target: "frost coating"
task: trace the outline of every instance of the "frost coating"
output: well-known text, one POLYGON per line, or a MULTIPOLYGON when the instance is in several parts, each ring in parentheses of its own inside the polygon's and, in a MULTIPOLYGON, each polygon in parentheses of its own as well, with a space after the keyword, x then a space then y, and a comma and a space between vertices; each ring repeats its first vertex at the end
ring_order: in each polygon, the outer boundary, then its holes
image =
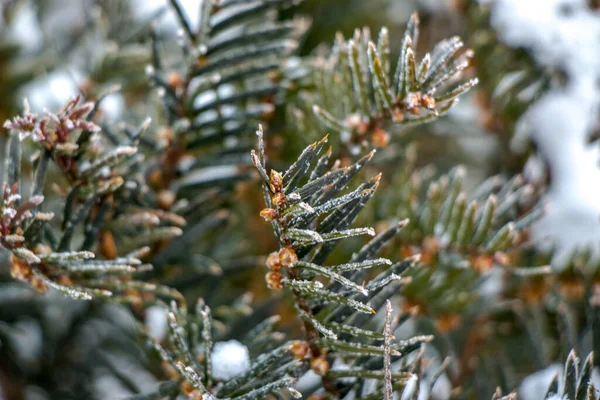
POLYGON ((212 354, 212 370, 214 379, 227 381, 247 371, 250 367, 250 360, 248 348, 236 340, 232 340, 224 342, 218 342, 214 344, 212 354))

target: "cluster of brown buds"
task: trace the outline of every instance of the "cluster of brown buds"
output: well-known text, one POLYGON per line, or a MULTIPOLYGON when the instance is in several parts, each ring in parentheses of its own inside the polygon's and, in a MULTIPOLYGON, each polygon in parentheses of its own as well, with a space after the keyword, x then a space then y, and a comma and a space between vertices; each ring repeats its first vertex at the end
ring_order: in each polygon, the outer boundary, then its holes
MULTIPOLYGON (((292 246, 288 244, 276 251, 269 254, 266 261, 266 265, 270 271, 266 275, 265 277, 268 288, 272 290, 280 290, 283 286, 282 282, 284 270, 289 275, 290 271, 298 262, 298 257, 292 246)), ((272 194, 271 199, 272 208, 265 208, 259 214, 267 221, 277 220, 278 223, 282 223, 280 218, 287 204, 287 199, 283 191, 283 178, 281 174, 275 170, 271 170, 269 178, 269 188, 272 194)), ((311 368, 317 375, 322 376, 326 375, 329 371, 330 367, 325 351, 320 349, 314 350, 311 353, 311 368)), ((296 359, 304 359, 308 354, 311 347, 309 343, 304 341, 295 341, 292 346, 291 351, 296 359)))
POLYGON ((275 170, 271 170, 269 181, 269 187, 272 193, 271 198, 271 202, 274 208, 267 208, 263 209, 260 213, 261 217, 268 221, 278 219, 281 213, 287 202, 286 196, 283 192, 283 178, 281 174, 275 170))
MULTIPOLYGON (((344 124, 353 132, 355 132, 359 139, 363 139, 369 133, 371 142, 376 148, 383 148, 389 143, 390 137, 389 133, 382 127, 381 115, 373 117, 363 117, 358 112, 350 115, 345 119, 344 124)), ((434 98, 430 95, 419 92, 410 92, 403 98, 396 98, 396 106, 391 112, 391 118, 394 123, 402 123, 405 119, 405 112, 415 116, 420 115, 423 109, 428 111, 437 115, 436 102, 434 98)))
MULTIPOLYGON (((266 279, 267 285, 270 289, 277 290, 281 289, 282 285, 281 281, 283 277, 281 272, 282 268, 293 268, 299 260, 294 250, 291 246, 285 246, 278 251, 270 253, 267 259, 266 264, 270 271, 266 275, 266 279)), ((271 202, 274 208, 265 208, 259 213, 267 221, 278 219, 286 205, 287 201, 285 194, 283 192, 283 178, 281 174, 275 170, 271 170, 269 181, 269 187, 272 193, 271 202)))
POLYGON ((283 191, 283 176, 278 172, 274 170, 271 170, 269 181, 269 186, 272 193, 271 200, 272 204, 277 210, 270 209, 265 209, 261 212, 261 216, 266 219, 272 219, 277 218, 278 214, 279 213, 275 212, 282 209, 286 204, 286 197, 283 191), (275 211, 274 215, 272 211, 275 211), (269 217, 275 215, 271 218, 269 217))
POLYGON ((357 113, 355 113, 350 115, 346 118, 345 123, 351 131, 356 132, 359 139, 363 139, 370 132, 370 139, 374 147, 379 148, 383 148, 389 143, 390 137, 388 132, 380 126, 381 124, 375 119, 362 117, 357 113))
POLYGON ((42 279, 34 275, 31 268, 31 264, 39 261, 37 254, 47 254, 47 246, 37 245, 33 252, 24 247, 25 238, 23 235, 24 231, 22 227, 23 222, 32 216, 32 210, 43 202, 43 196, 33 196, 27 200, 23 200, 17 191, 17 183, 11 186, 4 182, 2 194, 2 201, 0 204, 0 246, 12 252, 10 260, 11 266, 11 275, 16 279, 30 283, 34 289, 41 293, 47 292, 47 286, 42 279))
MULTIPOLYGON (((50 247, 40 244, 31 252, 23 248, 21 252, 20 249, 15 250, 18 256, 15 253, 11 254, 10 260, 11 264, 11 276, 14 278, 23 282, 28 282, 34 290, 42 294, 46 293, 48 289, 48 285, 43 278, 33 273, 33 267, 42 267, 41 263, 38 263, 39 259, 35 260, 39 255, 46 255, 50 253, 50 247)), ((70 286, 72 283, 68 277, 64 276, 59 276, 59 284, 66 286, 70 286)))
POLYGON ((283 276, 281 272, 282 268, 293 268, 299 260, 293 248, 289 247, 284 247, 277 251, 270 253, 267 259, 266 264, 270 271, 265 275, 266 282, 268 287, 273 290, 278 290, 282 288, 282 281, 283 276))
POLYGON ((310 349, 310 345, 308 342, 300 340, 297 340, 293 341, 291 346, 290 351, 293 357, 298 360, 303 360, 307 356, 310 349))
POLYGON ((278 219, 282 211, 286 204, 286 197, 283 191, 283 178, 281 174, 275 170, 271 170, 269 181, 269 186, 272 193, 271 202, 274 208, 267 208, 263 209, 260 213, 261 217, 268 221, 278 219))
POLYGON ((404 98, 397 97, 395 100, 395 106, 391 112, 391 118, 394 123, 402 123, 405 119, 405 113, 417 116, 421 114, 421 110, 425 109, 437 115, 436 102, 434 98, 430 95, 419 92, 408 92, 404 98))
MULTIPOLYGON (((321 376, 325 376, 329 372, 330 368, 329 362, 327 360, 326 353, 323 349, 318 349, 319 355, 311 354, 311 363, 310 361, 311 368, 317 375, 321 376)), ((308 341, 295 340, 292 344, 290 351, 295 359, 302 360, 306 358, 309 354, 311 347, 308 341)))
POLYGON ((421 109, 425 109, 429 111, 437 114, 436 107, 436 102, 434 98, 428 94, 424 94, 420 92, 410 92, 402 99, 398 99, 399 107, 396 109, 400 114, 396 114, 395 118, 394 117, 395 122, 401 122, 403 118, 398 121, 396 119, 402 113, 401 109, 405 110, 409 113, 413 115, 420 115, 421 109))

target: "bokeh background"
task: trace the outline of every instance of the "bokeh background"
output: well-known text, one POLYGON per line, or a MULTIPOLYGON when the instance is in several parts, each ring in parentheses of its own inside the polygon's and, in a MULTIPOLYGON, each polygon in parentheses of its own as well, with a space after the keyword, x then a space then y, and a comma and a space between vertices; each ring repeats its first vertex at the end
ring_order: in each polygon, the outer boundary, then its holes
MULTIPOLYGON (((368 26, 375 33, 384 25, 389 29, 394 60, 397 56, 406 22, 415 10, 420 14, 422 28, 418 51, 421 55, 442 38, 459 34, 476 55, 467 73, 481 81, 448 115, 431 124, 401 131, 392 141, 388 155, 410 143, 417 149, 416 166, 433 165, 440 175, 461 163, 468 171, 467 187, 474 187, 485 178, 497 174, 521 174, 536 192, 543 191, 548 213, 532 227, 531 246, 541 250, 552 250, 552 266, 559 272, 571 263, 574 252, 583 248, 598 256, 600 247, 600 173, 598 163, 600 80, 600 14, 595 0, 307 0, 285 13, 310 20, 311 25, 298 50, 298 56, 311 58, 326 54, 339 30, 348 38, 356 27, 368 26)), ((146 117, 161 121, 160 103, 144 72, 152 55, 147 41, 150 27, 176 43, 179 30, 172 10, 165 0, 0 0, 0 122, 21 111, 24 97, 34 111, 56 109, 78 93, 92 100, 110 88, 120 87, 101 104, 100 117, 106 124, 138 123, 146 117)), ((29 400, 59 398, 63 384, 67 393, 97 390, 94 398, 118 398, 132 386, 149 387, 155 384, 155 377, 136 362, 135 353, 126 354, 110 339, 121 334, 134 341, 133 333, 123 331, 121 319, 129 318, 118 307, 83 304, 50 295, 51 300, 9 291, 11 277, 5 261, 0 267, 0 388, 0 399, 24 398, 29 400), (27 377, 26 381, 15 381, 15 376, 27 377)), ((275 242, 255 213, 257 205, 243 203, 227 233, 243 241, 260 236, 259 246, 249 250, 247 265, 230 277, 228 297, 248 292, 257 299, 266 298, 262 273, 256 273, 257 257, 268 253, 275 242)), ((514 345, 514 352, 534 353, 535 362, 519 362, 520 354, 497 355, 514 361, 508 385, 519 386, 523 399, 537 399, 565 356, 556 331, 545 334, 552 344, 547 354, 514 345)), ((286 141, 290 135, 274 125, 272 136, 282 138, 277 157, 280 162, 293 161, 293 155, 323 133, 305 132, 286 141)), ((264 304, 264 314, 277 307, 289 331, 296 330, 286 304, 276 305, 264 304)), ((147 323, 156 336, 165 335, 161 315, 147 314, 147 323)), ((462 377, 437 385, 433 398, 449 398, 451 389, 462 377)), ((493 296, 501 285, 491 275, 479 290, 493 296)), ((190 16, 198 16, 196 0, 181 0, 190 16)), ((225 295, 210 292, 212 278, 205 279, 203 295, 217 299, 225 295)), ((580 350, 584 354, 591 346, 583 331, 580 350)), ((252 190, 241 185, 238 195, 243 199, 252 190)), ((461 343, 464 353, 482 351, 461 343)), ((1 130, 0 145, 7 141, 7 131, 1 130)), ((494 385, 481 383, 481 390, 492 390, 494 385)), ((385 191, 401 190, 390 183, 385 191)), ((475 381, 482 377, 471 370, 475 381)), ((192 286, 191 280, 177 284, 192 286)), ((219 249, 218 242, 206 244, 219 249)))

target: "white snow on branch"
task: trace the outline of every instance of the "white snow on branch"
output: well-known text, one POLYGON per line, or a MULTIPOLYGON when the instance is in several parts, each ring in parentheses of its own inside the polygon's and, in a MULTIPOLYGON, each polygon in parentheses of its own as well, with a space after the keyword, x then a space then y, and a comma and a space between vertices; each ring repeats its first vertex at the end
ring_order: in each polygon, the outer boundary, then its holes
POLYGON ((227 381, 244 372, 250 368, 250 358, 248 348, 241 343, 235 340, 230 340, 225 342, 218 342, 214 344, 212 352, 212 371, 214 379, 227 381))
MULTIPOLYGON (((544 400, 544 397, 555 375, 562 377, 563 371, 563 367, 560 363, 555 363, 542 370, 536 372, 526 377, 518 389, 519 397, 525 400, 544 400)), ((562 391, 562 380, 559 380, 560 386, 559 390, 562 391)))
POLYGON ((166 338, 168 326, 167 313, 165 307, 156 306, 152 306, 146 309, 145 320, 145 325, 147 326, 149 335, 153 338, 160 342, 166 338))

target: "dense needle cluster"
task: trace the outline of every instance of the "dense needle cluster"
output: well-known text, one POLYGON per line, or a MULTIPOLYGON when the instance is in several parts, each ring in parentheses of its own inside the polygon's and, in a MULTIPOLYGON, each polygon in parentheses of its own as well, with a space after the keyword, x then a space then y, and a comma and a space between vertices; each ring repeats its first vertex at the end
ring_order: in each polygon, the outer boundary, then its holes
MULTIPOLYGON (((20 115, 9 117, 3 125, 7 148, 0 206, 0 345, 0 398, 30 398, 24 393, 34 386, 50 398, 240 400, 305 398, 311 400, 365 400, 473 398, 514 399, 523 377, 565 357, 564 378, 549 380, 545 399, 595 400, 593 351, 600 351, 600 262, 593 248, 575 249, 557 266, 554 247, 535 242, 532 228, 545 214, 547 181, 521 168, 481 168, 480 175, 465 173, 477 157, 465 157, 467 166, 447 167, 455 151, 466 154, 466 143, 427 131, 426 141, 413 146, 405 132, 433 126, 468 131, 446 115, 459 102, 483 78, 475 98, 487 129, 493 130, 508 115, 522 115, 523 91, 537 96, 549 82, 558 85, 564 77, 534 68, 497 93, 491 71, 495 55, 509 53, 488 28, 483 35, 476 26, 489 24, 484 2, 468 1, 455 5, 471 18, 476 54, 457 35, 433 44, 414 13, 398 45, 385 26, 374 39, 369 28, 356 29, 349 41, 339 32, 329 50, 297 55, 312 22, 306 17, 289 18, 301 0, 199 0, 193 15, 180 0, 170 0, 166 8, 131 26, 117 26, 118 2, 99 2, 81 35, 66 47, 78 48, 94 37, 107 52, 87 64, 89 77, 59 111, 34 112, 26 100, 20 115), (106 103, 117 93, 124 101, 118 123, 106 117, 106 103), (22 344, 37 325, 41 350, 34 354, 36 340, 22 344), (117 381, 124 393, 109 392, 103 379, 117 381), (166 14, 179 29, 177 34, 160 24, 166 14), (517 174, 478 179, 493 170, 517 174), (526 89, 532 73, 541 85, 526 89), (417 46, 432 48, 419 60, 417 46), (113 73, 123 85, 109 85, 113 73), (581 364, 575 353, 590 355, 581 364), (517 106, 505 97, 520 97, 517 106)), ((509 68, 525 68, 533 59, 524 57, 509 68)), ((12 1, 1 17, 11 19, 12 1)), ((0 90, 9 87, 0 75, 0 90)))

